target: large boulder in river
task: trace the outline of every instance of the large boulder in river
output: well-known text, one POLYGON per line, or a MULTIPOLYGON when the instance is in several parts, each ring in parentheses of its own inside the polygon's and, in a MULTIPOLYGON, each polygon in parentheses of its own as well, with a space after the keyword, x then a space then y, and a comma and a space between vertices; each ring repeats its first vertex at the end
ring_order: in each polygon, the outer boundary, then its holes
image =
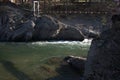
POLYGON ((7 2, 9 3, 0 3, 0 41, 32 41, 49 40, 76 40, 83 41, 86 36, 89 37, 98 37, 98 33, 95 31, 91 29, 90 31, 88 27, 88 26, 83 25, 81 26, 73 26, 65 24, 54 18, 50 16, 44 15, 40 17, 33 16, 32 12, 27 10, 25 10, 18 6, 13 3, 7 2))
POLYGON ((78 30, 73 26, 68 25, 64 24, 58 20, 57 20, 54 18, 50 16, 44 15, 46 16, 42 16, 38 18, 37 19, 35 24, 36 24, 35 28, 35 32, 34 35, 35 33, 34 38, 36 40, 80 40, 80 41, 84 40, 84 36, 81 34, 79 30, 78 30))
POLYGON ((101 32, 101 31, 100 27, 95 26, 91 26, 83 24, 79 24, 75 25, 76 29, 80 31, 83 36, 88 39, 91 38, 95 38, 99 37, 99 36, 101 32))
POLYGON ((34 39, 39 40, 48 40, 53 39, 53 37, 59 27, 58 25, 59 25, 57 20, 49 16, 40 16, 42 17, 38 17, 36 21, 35 31, 34 36, 35 34, 34 39))
POLYGON ((49 40, 78 40, 82 41, 84 38, 79 31, 80 30, 75 29, 74 26, 71 26, 64 24, 58 20, 50 16, 45 16, 37 17, 33 16, 33 14, 31 12, 21 9, 22 8, 14 4, 9 2, 10 3, 0 3, 0 41, 32 41, 49 40))
POLYGON ((81 75, 82 77, 84 72, 85 66, 86 58, 80 57, 70 56, 68 56, 64 58, 64 61, 70 65, 70 66, 76 70, 81 73, 81 75))
POLYGON ((120 21, 116 21, 112 24, 112 28, 109 29, 105 31, 101 34, 99 38, 97 38, 93 39, 92 44, 90 48, 90 50, 88 54, 86 65, 85 67, 84 80, 120 80, 120 21))
POLYGON ((73 40, 71 41, 75 40, 82 41, 84 40, 84 37, 81 33, 81 31, 72 26, 63 24, 63 27, 60 26, 58 30, 57 29, 56 39, 59 40, 63 39, 68 40, 73 40))
POLYGON ((89 38, 94 37, 98 37, 98 35, 97 31, 91 29, 89 30, 88 26, 83 25, 77 26, 73 26, 65 24, 54 18, 50 16, 44 15, 40 17, 38 17, 34 16, 32 12, 27 10, 22 9, 22 8, 15 4, 10 2, 6 3, 0 3, 0 41, 32 41, 49 40, 77 40, 81 41, 84 40, 85 37, 89 38))

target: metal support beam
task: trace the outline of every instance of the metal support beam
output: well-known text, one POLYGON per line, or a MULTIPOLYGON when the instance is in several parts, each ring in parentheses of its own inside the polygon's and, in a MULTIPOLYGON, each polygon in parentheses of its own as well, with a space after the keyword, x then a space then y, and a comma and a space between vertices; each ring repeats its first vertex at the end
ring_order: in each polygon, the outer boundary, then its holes
POLYGON ((39 1, 33 1, 33 5, 34 15, 36 16, 40 16, 40 5, 39 1))

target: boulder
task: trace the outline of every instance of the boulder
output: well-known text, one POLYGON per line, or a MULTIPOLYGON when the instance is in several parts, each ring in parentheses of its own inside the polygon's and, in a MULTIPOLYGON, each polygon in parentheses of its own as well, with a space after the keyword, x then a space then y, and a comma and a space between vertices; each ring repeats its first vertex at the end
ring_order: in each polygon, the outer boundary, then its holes
POLYGON ((39 17, 32 16, 33 14, 30 15, 28 11, 22 9, 18 6, 12 3, 3 3, 5 4, 0 3, 1 4, 0 7, 0 41, 32 41, 49 40, 78 40, 82 41, 84 38, 78 30, 77 30, 72 26, 71 26, 64 24, 58 20, 57 20, 54 18, 50 16, 46 15, 39 17), (26 15, 27 14, 29 15, 26 15))
POLYGON ((120 80, 120 62, 119 64, 120 58, 120 35, 119 37, 120 33, 120 20, 119 22, 116 18, 115 20, 117 20, 113 23, 111 28, 101 33, 100 37, 93 39, 88 55, 85 67, 84 80, 120 80))
POLYGON ((59 27, 58 25, 58 21, 52 17, 50 16, 45 15, 45 16, 38 17, 35 23, 36 23, 34 37, 35 40, 53 40, 54 39, 54 35, 59 27))
POLYGON ((0 41, 33 41, 50 40, 74 40, 83 41, 85 37, 89 38, 98 37, 98 35, 99 35, 97 31, 91 29, 90 31, 88 27, 89 26, 82 25, 84 26, 73 26, 65 24, 54 18, 50 16, 46 15, 44 15, 40 17, 33 16, 32 12, 27 11, 18 6, 13 3, 3 3, 5 4, 0 3, 0 41))
POLYGON ((64 58, 64 61, 68 63, 72 68, 80 72, 82 76, 85 68, 85 66, 86 58, 78 57, 72 56, 68 56, 64 58))
POLYGON ((81 41, 85 39, 84 38, 80 32, 79 30, 78 30, 73 26, 68 25, 64 24, 58 20, 57 20, 54 18, 50 16, 46 15, 42 16, 38 18, 37 17, 35 29, 35 34, 34 39, 37 40, 77 40, 81 41))

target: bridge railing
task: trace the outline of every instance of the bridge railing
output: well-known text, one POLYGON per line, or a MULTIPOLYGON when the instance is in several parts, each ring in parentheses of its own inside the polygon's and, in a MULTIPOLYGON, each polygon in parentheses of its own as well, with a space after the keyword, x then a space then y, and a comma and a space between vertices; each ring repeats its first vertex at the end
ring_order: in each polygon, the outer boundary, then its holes
POLYGON ((67 2, 58 1, 60 2, 56 1, 53 1, 55 2, 51 1, 43 0, 45 1, 40 1, 40 10, 41 14, 105 14, 109 13, 109 8, 108 10, 107 3, 105 2, 90 2, 92 3, 88 2, 81 2, 77 3, 67 2))

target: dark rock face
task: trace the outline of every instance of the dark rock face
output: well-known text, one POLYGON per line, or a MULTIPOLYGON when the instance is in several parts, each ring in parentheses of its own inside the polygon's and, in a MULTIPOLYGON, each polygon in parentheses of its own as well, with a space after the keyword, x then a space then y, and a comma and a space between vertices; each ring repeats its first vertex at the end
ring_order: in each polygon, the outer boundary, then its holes
POLYGON ((12 3, 8 2, 10 3, 0 3, 1 4, 0 7, 0 41, 26 41, 31 40, 31 39, 33 35, 32 32, 33 34, 35 24, 34 23, 32 20, 26 19, 28 18, 24 15, 28 13, 27 12, 21 9, 16 5, 12 3))
POLYGON ((31 40, 31 39, 33 35, 34 27, 35 25, 33 21, 29 20, 23 23, 20 23, 17 27, 13 24, 10 23, 10 21, 9 17, 5 14, 5 15, 0 16, 0 41, 26 41, 31 40))
POLYGON ((83 41, 85 37, 86 38, 89 38, 98 37, 99 35, 98 31, 94 31, 93 29, 89 29, 89 26, 83 25, 79 25, 75 26, 67 25, 54 18, 50 16, 46 15, 39 17, 37 17, 33 16, 32 12, 22 9, 18 6, 14 4, 9 2, 4 4, 0 3, 1 4, 0 7, 0 41, 32 41, 49 40, 74 40, 83 41))
POLYGON ((84 77, 85 79, 83 80, 120 80, 120 35, 119 37, 120 33, 120 21, 115 21, 113 24, 111 29, 105 31, 101 34, 99 38, 95 38, 92 42, 92 44, 90 48, 89 54, 88 55, 86 64, 85 69, 84 77))
POLYGON ((56 38, 59 39, 72 40, 78 40, 83 41, 84 39, 84 37, 81 33, 79 29, 78 31, 75 27, 69 26, 68 26, 64 24, 63 26, 65 26, 58 29, 58 31, 60 33, 57 33, 56 38), (69 35, 68 36, 68 34, 69 34, 69 35))
POLYGON ((82 41, 84 38, 84 37, 80 32, 80 31, 73 26, 71 26, 64 24, 61 22, 52 17, 45 15, 47 16, 36 17, 29 14, 28 13, 30 12, 21 9, 21 8, 12 3, 9 3, 9 6, 8 4, 0 5, 0 41, 32 41, 49 40, 78 40, 82 41))
POLYGON ((26 21, 26 22, 21 24, 20 26, 22 26, 20 28, 13 31, 12 40, 13 41, 20 41, 18 40, 23 41, 30 41, 31 40, 33 36, 34 28, 35 25, 33 21, 26 21))
POLYGON ((46 16, 44 16, 37 18, 36 22, 35 31, 35 35, 34 39, 38 40, 42 39, 40 40, 78 40, 82 41, 84 38, 80 32, 78 31, 80 30, 75 29, 75 27, 64 24, 54 18, 50 16, 44 15, 46 16))
POLYGON ((54 36, 53 36, 59 27, 58 25, 59 25, 57 20, 56 20, 53 18, 49 16, 44 16, 37 18, 36 22, 35 31, 35 37, 33 37, 37 40, 41 40, 39 39, 44 40, 53 39, 54 36))

